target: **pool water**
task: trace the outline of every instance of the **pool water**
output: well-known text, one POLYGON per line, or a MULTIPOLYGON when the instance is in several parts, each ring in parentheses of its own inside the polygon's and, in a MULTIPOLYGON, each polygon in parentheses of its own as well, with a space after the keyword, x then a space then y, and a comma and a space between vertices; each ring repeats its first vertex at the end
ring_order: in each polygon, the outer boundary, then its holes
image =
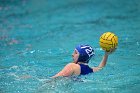
POLYGON ((140 43, 140 15, 140 5, 139 0, 0 0, 0 93, 95 93, 139 93, 140 83, 140 43), (105 68, 99 72, 76 78, 64 77, 66 78, 51 79, 50 77, 54 75, 58 72, 68 63, 72 61, 71 54, 73 53, 74 47, 78 44, 85 43, 90 45, 95 48, 96 56, 90 61, 89 66, 97 66, 100 62, 104 53, 101 49, 99 45, 99 39, 100 35, 108 31, 114 32, 118 36, 119 40, 119 44, 118 48, 114 53, 109 56, 108 62, 105 68))

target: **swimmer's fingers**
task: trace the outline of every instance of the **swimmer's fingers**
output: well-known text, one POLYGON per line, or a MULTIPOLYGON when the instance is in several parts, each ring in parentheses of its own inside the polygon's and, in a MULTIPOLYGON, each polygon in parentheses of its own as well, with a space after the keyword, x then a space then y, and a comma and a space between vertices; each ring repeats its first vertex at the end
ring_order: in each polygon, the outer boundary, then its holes
POLYGON ((111 48, 110 53, 111 53, 115 52, 117 48, 111 48))
POLYGON ((108 55, 113 53, 113 51, 114 53, 117 48, 111 48, 109 52, 105 51, 107 53, 105 54, 109 54, 108 55))

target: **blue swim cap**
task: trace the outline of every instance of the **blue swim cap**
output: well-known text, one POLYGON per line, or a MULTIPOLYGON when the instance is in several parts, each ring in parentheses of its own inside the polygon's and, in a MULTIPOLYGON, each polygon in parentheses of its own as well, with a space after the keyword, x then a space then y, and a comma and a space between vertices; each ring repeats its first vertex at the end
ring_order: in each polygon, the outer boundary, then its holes
POLYGON ((88 63, 91 58, 91 57, 95 55, 94 51, 92 47, 88 45, 78 45, 76 48, 76 49, 79 53, 79 57, 77 62, 81 62, 88 63))

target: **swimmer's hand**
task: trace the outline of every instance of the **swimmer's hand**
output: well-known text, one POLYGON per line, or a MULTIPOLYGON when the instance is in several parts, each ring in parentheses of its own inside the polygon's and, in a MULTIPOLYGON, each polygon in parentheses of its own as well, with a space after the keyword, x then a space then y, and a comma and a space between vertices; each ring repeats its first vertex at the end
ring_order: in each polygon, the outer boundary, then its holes
POLYGON ((114 53, 117 48, 113 48, 115 49, 111 48, 109 52, 105 51, 105 55, 108 55, 113 53, 113 51, 114 53))

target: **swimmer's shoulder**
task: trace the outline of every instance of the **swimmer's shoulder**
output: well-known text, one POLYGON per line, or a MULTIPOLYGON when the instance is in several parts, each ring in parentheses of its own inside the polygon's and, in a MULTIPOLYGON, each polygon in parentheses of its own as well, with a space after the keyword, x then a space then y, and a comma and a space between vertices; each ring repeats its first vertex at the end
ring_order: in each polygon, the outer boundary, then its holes
POLYGON ((74 75, 79 75, 80 73, 80 65, 75 63, 69 63, 68 66, 69 64, 71 68, 72 66, 73 72, 74 75))
POLYGON ((79 67, 79 65, 74 63, 69 63, 66 65, 73 67, 79 67))

